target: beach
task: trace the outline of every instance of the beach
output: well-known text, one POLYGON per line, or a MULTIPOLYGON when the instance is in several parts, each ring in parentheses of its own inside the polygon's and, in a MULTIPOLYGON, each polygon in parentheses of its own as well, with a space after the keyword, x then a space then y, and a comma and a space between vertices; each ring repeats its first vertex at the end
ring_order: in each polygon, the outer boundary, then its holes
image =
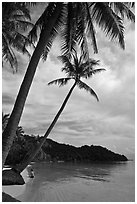
POLYGON ((31 181, 30 180, 30 179, 28 175, 28 172, 27 167, 21 174, 25 182, 25 184, 23 185, 18 185, 6 186, 2 186, 2 191, 10 195, 15 198, 18 197, 18 196, 23 194, 26 188, 26 184, 31 181))
MULTIPOLYGON (((24 176, 26 176, 26 184, 18 187, 14 186, 14 190, 17 191, 14 195, 14 197, 23 202, 135 202, 135 187, 134 162, 130 161, 126 162, 107 164, 76 164, 54 163, 37 163, 33 164, 35 174, 35 178, 31 179, 27 177, 26 170, 24 172, 24 176)), ((12 192, 7 192, 13 196, 12 192)), ((8 189, 10 190, 13 186, 8 189)))

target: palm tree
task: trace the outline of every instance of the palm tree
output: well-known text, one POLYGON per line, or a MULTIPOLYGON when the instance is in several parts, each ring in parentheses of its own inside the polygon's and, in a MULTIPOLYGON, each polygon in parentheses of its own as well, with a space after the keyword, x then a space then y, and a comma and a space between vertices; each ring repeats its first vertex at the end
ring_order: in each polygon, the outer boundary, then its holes
POLYGON ((47 16, 43 27, 40 35, 40 39, 39 40, 32 56, 26 73, 16 100, 14 107, 10 116, 10 118, 5 130, 4 130, 3 134, 2 147, 3 147, 2 154, 2 165, 4 165, 5 161, 6 158, 13 142, 16 130, 19 123, 20 118, 22 114, 22 113, 25 103, 27 97, 32 81, 35 74, 36 68, 44 48, 47 44, 52 31, 55 26, 55 24, 59 17, 60 12, 62 7, 62 3, 58 3, 56 7, 55 4, 56 3, 50 3, 47 9, 44 14, 47 16), (51 17, 52 14, 52 19, 51 17))
POLYGON ((34 51, 29 64, 14 105, 8 124, 3 134, 5 139, 2 143, 3 150, 2 161, 4 165, 4 163, 13 141, 16 129, 18 125, 24 108, 25 102, 29 92, 36 70, 38 64, 41 57, 42 56, 45 60, 52 45, 53 40, 59 32, 61 32, 63 41, 62 48, 63 54, 68 55, 72 52, 76 45, 76 42, 78 42, 82 49, 84 55, 89 59, 88 49, 86 37, 86 31, 91 35, 92 43, 95 54, 98 52, 95 34, 93 23, 96 22, 102 29, 106 34, 106 35, 111 37, 112 40, 117 39, 122 48, 124 48, 124 34, 123 15, 127 15, 128 19, 134 21, 134 14, 130 11, 129 6, 124 3, 120 4, 120 7, 117 3, 116 11, 119 11, 119 15, 111 8, 111 4, 102 2, 84 3, 85 2, 72 3, 74 2, 64 3, 61 2, 57 3, 53 2, 48 4, 48 5, 43 13, 37 21, 35 25, 31 31, 29 36, 31 41, 36 42, 38 37, 38 33, 40 33, 37 45, 34 51))
POLYGON ((61 114, 65 107, 73 91, 76 86, 81 89, 83 89, 90 93, 93 96, 99 101, 98 97, 94 90, 85 83, 86 82, 81 81, 81 78, 87 79, 92 77, 93 75, 97 73, 106 70, 104 69, 94 69, 95 66, 99 65, 99 61, 91 59, 85 61, 84 58, 83 53, 79 58, 74 50, 74 54, 72 54, 72 60, 70 60, 68 56, 64 55, 60 56, 59 59, 63 62, 64 66, 62 69, 67 75, 67 77, 65 78, 60 78, 52 81, 48 83, 48 85, 57 84, 60 86, 63 86, 67 84, 70 80, 74 80, 74 84, 73 85, 69 91, 64 101, 49 127, 46 132, 43 138, 37 146, 30 154, 27 159, 25 156, 25 158, 19 166, 16 166, 16 170, 20 172, 24 170, 28 164, 29 164, 39 151, 46 140, 48 136, 54 127, 61 114))
POLYGON ((16 50, 24 54, 27 54, 30 58, 30 54, 24 45, 26 44, 26 45, 30 43, 29 40, 23 33, 27 31, 30 26, 32 29, 33 24, 29 21, 31 21, 31 17, 30 16, 29 11, 26 6, 27 5, 17 2, 3 2, 2 5, 2 51, 2 55, 3 61, 9 62, 10 65, 13 70, 13 71, 17 71, 18 63, 14 50, 16 50))

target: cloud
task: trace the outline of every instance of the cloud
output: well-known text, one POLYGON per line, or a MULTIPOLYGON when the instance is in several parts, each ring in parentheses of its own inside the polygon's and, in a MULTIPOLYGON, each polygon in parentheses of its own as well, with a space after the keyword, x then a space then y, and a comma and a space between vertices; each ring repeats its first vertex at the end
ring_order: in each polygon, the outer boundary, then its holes
POLYGON ((13 97, 7 95, 3 95, 2 99, 2 103, 5 104, 10 105, 8 104, 13 104, 14 102, 14 101, 13 97))
MULTIPOLYGON (((118 47, 116 43, 109 42, 107 38, 105 38, 103 33, 97 32, 99 51, 99 55, 92 55, 93 58, 100 59, 100 67, 106 68, 106 71, 93 76, 94 77, 85 82, 94 89, 98 95, 100 100, 98 103, 95 98, 85 91, 75 88, 62 114, 50 135, 51 138, 59 142, 62 142, 78 146, 86 144, 102 145, 114 151, 125 154, 128 153, 134 153, 134 146, 135 126, 134 122, 135 110, 135 67, 134 63, 135 59, 134 36, 134 26, 128 23, 125 34, 126 50, 124 51, 118 47)), ((62 64, 56 57, 61 54, 59 38, 57 38, 54 43, 46 61, 47 62, 40 61, 26 103, 20 123, 23 127, 26 133, 43 135, 46 131, 60 107, 70 88, 73 82, 70 82, 68 85, 61 88, 57 86, 48 86, 47 83, 51 80, 65 76, 61 70, 62 64)), ((3 106, 6 112, 7 113, 11 112, 14 102, 27 67, 28 61, 24 55, 19 57, 21 71, 14 75, 8 69, 3 69, 3 106)))

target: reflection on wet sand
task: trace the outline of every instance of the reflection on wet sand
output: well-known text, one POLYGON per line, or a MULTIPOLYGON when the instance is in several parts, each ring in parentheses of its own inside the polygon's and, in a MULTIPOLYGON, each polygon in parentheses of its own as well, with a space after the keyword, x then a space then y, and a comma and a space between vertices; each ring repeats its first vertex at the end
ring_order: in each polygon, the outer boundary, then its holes
POLYGON ((110 202, 117 201, 121 202, 130 201, 128 202, 134 201, 134 177, 133 166, 129 165, 129 163, 124 163, 102 164, 63 164, 59 164, 55 163, 51 164, 47 163, 37 163, 33 165, 35 174, 35 178, 30 180, 26 185, 25 190, 23 194, 17 197, 19 199, 24 202, 57 202, 87 202, 85 201, 92 202, 105 202, 109 201, 110 202))

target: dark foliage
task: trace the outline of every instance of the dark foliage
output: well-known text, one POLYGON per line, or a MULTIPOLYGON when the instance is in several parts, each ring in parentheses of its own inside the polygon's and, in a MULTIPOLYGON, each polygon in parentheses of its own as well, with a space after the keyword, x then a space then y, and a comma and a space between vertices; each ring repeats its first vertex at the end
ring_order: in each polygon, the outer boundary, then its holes
POLYGON ((18 164, 22 161, 29 152, 31 149, 35 147, 37 142, 36 141, 35 137, 30 136, 26 135, 22 135, 23 139, 21 140, 20 138, 16 137, 16 139, 15 139, 11 148, 7 157, 5 164, 14 164, 12 165, 18 164))
POLYGON ((18 62, 16 54, 16 51, 25 54, 30 57, 31 56, 29 52, 26 47, 28 46, 26 45, 31 45, 31 43, 27 37, 26 34, 33 26, 33 24, 31 22, 31 18, 29 10, 27 7, 27 5, 20 2, 2 2, 2 57, 3 63, 6 62, 8 62, 15 73, 17 70, 18 66, 18 62))
MULTIPOLYGON (((127 161, 127 158, 123 155, 118 154, 111 151, 101 146, 97 146, 91 145, 92 146, 85 145, 80 147, 76 147, 71 145, 61 144, 54 141, 50 139, 47 139, 46 143, 45 143, 40 151, 36 156, 33 161, 39 161, 44 160, 49 161, 55 161, 76 162, 101 162, 122 161, 127 161)), ((24 135, 24 140, 16 140, 12 146, 6 161, 6 164, 13 165, 18 164, 25 158, 28 153, 30 149, 34 148, 40 141, 43 137, 38 137, 26 135, 24 135)))
POLYGON ((48 139, 47 140, 48 146, 43 146, 43 149, 47 154, 51 155, 51 159, 54 160, 73 161, 89 162, 94 161, 127 161, 127 158, 123 155, 117 154, 101 146, 95 146, 93 145, 89 146, 87 145, 79 147, 75 147, 70 145, 62 144, 52 141, 54 140, 48 139))

